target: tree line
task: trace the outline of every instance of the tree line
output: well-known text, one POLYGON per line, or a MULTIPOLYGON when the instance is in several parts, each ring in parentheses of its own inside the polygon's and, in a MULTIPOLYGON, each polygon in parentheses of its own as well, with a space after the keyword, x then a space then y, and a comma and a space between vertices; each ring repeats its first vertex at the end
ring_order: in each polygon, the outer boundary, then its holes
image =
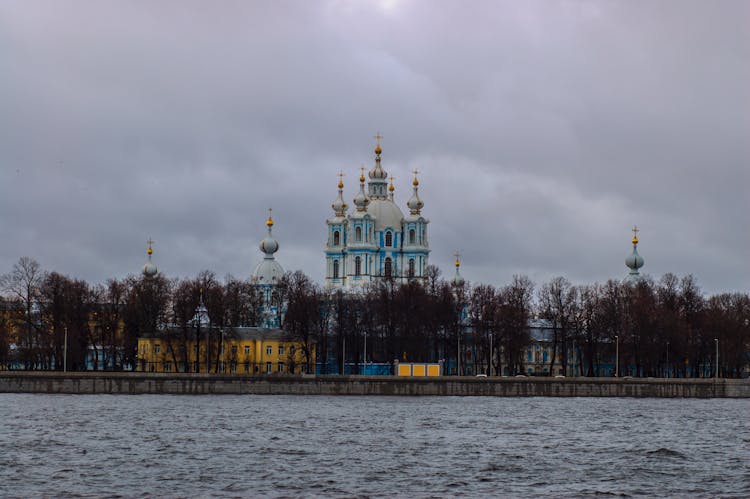
MULTIPOLYGON (((327 290, 300 271, 286 273, 272 295, 272 303, 284 311, 282 327, 289 339, 298 341, 306 359, 316 358, 321 373, 339 372, 339 367, 346 362, 356 374, 366 362, 376 363, 444 361, 454 372, 524 373, 527 349, 532 343, 529 326, 531 320, 542 319, 548 334, 546 372, 594 377, 603 363, 619 360, 617 369, 620 375, 697 377, 715 372, 717 345, 720 376, 741 377, 750 360, 750 296, 746 293, 703 294, 694 277, 667 274, 656 280, 646 277, 630 282, 615 280, 578 286, 559 276, 536 287, 527 276, 516 276, 504 287, 485 284, 455 286, 442 277, 437 267, 429 266, 424 281, 401 284, 386 280, 354 291, 327 290)), ((136 364, 137 337, 169 331, 170 349, 187 349, 190 341, 220 342, 235 326, 257 326, 262 320, 263 294, 248 281, 228 276, 220 281, 213 272, 203 271, 194 278, 169 279, 160 274, 151 278, 132 276, 95 285, 54 272, 45 272, 34 259, 23 257, 1 280, 4 312, 0 317, 0 365, 7 366, 12 359, 26 369, 59 369, 65 335, 68 340, 68 369, 85 369, 86 351, 97 351, 92 368, 125 369, 136 364), (202 299, 211 323, 206 331, 198 332, 193 318, 202 299), (106 365, 95 364, 105 358, 106 365)), ((219 348, 213 348, 213 369, 219 372, 219 348)))

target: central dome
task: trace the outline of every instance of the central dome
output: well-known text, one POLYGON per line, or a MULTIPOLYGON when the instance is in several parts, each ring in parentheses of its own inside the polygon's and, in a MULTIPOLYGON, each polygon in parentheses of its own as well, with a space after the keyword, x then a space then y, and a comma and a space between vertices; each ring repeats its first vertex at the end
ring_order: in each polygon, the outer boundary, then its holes
POLYGON ((402 222, 404 218, 403 214, 399 207, 392 201, 388 199, 373 199, 367 208, 367 213, 375 219, 375 231, 382 230, 389 227, 400 232, 402 228, 402 222))

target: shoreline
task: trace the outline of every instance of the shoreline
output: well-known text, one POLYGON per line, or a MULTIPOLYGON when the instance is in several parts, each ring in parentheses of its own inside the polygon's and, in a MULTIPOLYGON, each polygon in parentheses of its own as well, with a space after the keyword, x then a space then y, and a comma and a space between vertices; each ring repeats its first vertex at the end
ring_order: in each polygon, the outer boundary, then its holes
POLYGON ((631 378, 588 378, 582 377, 554 378, 538 377, 520 378, 447 376, 430 378, 384 376, 339 376, 335 375, 307 376, 258 376, 179 373, 100 372, 0 371, 0 393, 93 394, 183 394, 206 395, 220 394, 309 395, 424 396, 561 397, 632 397, 655 398, 750 398, 750 379, 631 378))

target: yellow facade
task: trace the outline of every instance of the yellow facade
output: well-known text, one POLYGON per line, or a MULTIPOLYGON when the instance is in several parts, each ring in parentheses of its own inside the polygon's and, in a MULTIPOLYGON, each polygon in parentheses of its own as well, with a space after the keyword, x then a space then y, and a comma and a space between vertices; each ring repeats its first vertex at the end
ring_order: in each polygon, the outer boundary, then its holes
MULTIPOLYGON (((208 360, 211 373, 256 375, 301 374, 307 371, 307 363, 301 343, 282 339, 279 334, 251 337, 225 338, 221 344, 213 340, 207 349, 205 338, 196 349, 196 340, 181 341, 173 337, 143 337, 138 339, 136 371, 165 373, 180 372, 206 373, 206 366, 208 360)), ((315 369, 315 348, 311 345, 310 362, 311 370, 315 369)))

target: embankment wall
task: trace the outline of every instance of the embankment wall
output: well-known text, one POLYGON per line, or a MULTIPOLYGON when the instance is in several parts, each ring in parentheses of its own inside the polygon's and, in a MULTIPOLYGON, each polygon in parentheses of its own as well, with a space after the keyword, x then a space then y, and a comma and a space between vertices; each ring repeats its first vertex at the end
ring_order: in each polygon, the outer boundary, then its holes
POLYGON ((488 396, 515 397, 653 397, 676 398, 750 398, 750 380, 719 379, 599 378, 481 378, 466 377, 402 378, 387 376, 237 376, 194 374, 115 373, 73 373, 0 371, 0 393, 95 394, 268 394, 321 395, 488 396))

